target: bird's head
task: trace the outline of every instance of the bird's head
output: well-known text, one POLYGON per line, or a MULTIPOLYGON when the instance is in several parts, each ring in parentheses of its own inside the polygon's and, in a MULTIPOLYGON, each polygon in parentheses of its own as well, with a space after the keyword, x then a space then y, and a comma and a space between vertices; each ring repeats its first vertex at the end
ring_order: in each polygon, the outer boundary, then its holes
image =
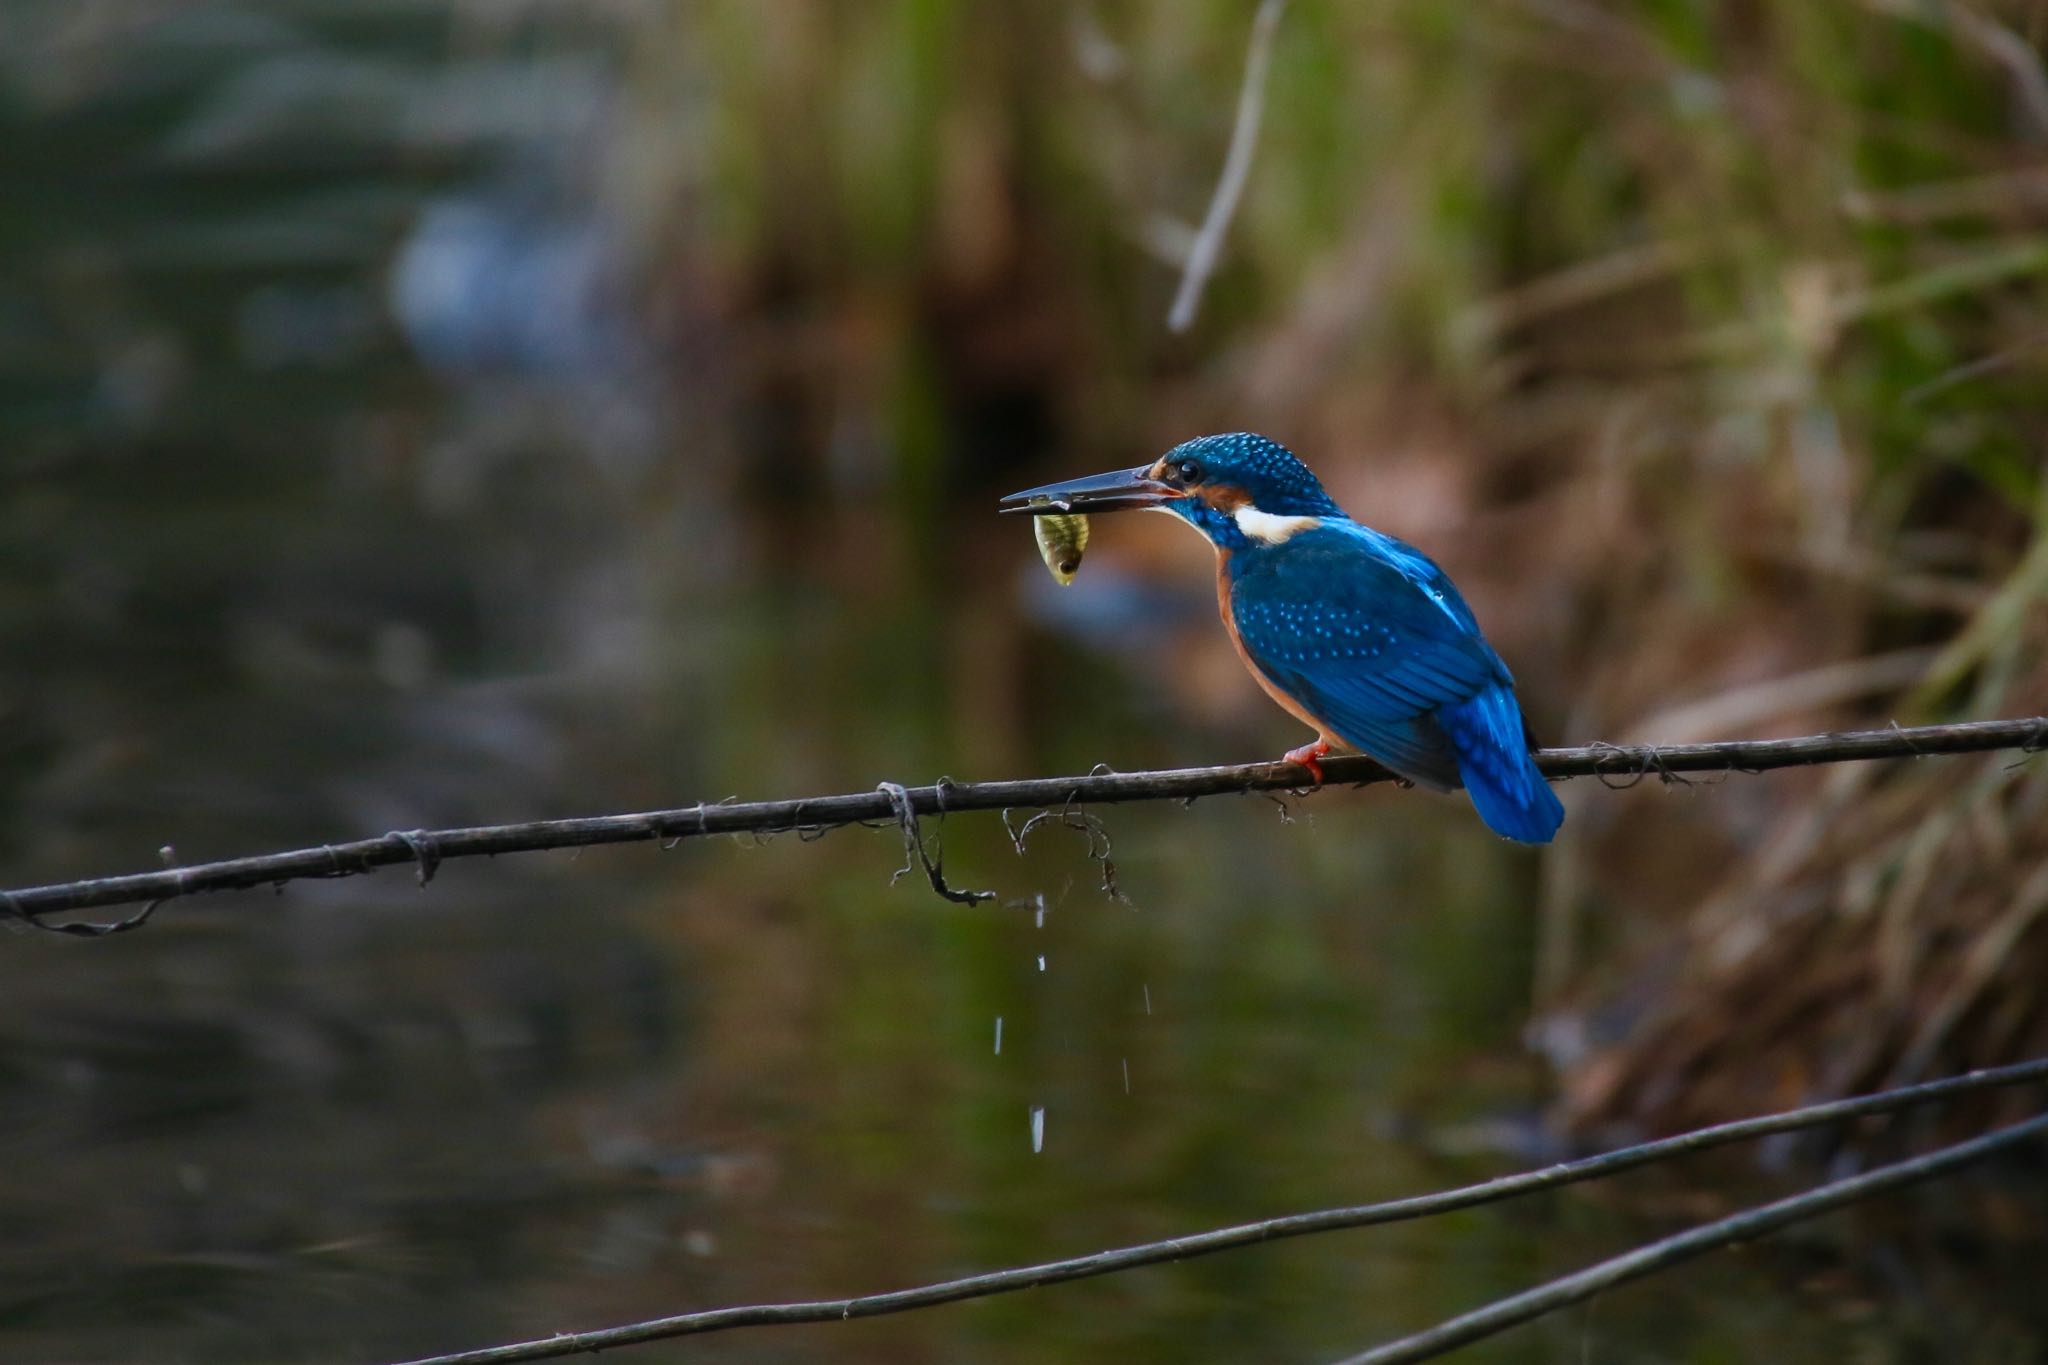
POLYGON ((1182 443, 1154 462, 1131 469, 1026 490, 1003 498, 1003 511, 1024 513, 1066 511, 1089 514, 1132 509, 1171 511, 1193 525, 1221 548, 1231 550, 1281 542, 1329 517, 1343 515, 1308 468, 1286 448, 1267 438, 1247 432, 1206 436, 1182 443))

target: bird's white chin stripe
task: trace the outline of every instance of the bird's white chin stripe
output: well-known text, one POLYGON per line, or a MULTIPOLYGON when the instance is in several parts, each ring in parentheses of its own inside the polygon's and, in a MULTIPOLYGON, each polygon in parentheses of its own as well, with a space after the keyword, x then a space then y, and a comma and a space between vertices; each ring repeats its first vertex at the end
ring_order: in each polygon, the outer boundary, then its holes
POLYGON ((1312 516, 1285 516, 1267 513, 1248 504, 1234 509, 1233 518, 1239 530, 1252 540, 1269 545, 1281 544, 1303 531, 1313 529, 1320 525, 1322 519, 1312 516))

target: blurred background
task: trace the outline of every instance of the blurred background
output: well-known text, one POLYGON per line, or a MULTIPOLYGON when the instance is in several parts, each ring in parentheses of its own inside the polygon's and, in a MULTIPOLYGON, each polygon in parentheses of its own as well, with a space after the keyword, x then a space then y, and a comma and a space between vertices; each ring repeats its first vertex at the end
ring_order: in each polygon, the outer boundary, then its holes
MULTIPOLYGON (((966 779, 1259 759, 1305 738, 1245 677, 1215 621, 1208 552, 1162 517, 1103 522, 1076 586, 1056 588, 997 494, 1143 459, 1190 435, 1248 427, 1296 447, 1359 518, 1425 545, 1473 599, 1545 742, 1696 740, 2048 711, 2041 449, 2048 425, 2048 5, 2035 0, 1295 0, 1282 19, 1250 186, 1193 330, 1163 320, 1231 131, 1251 0, 862 0, 0 0, 0 854, 10 886, 407 829, 966 779)), ((990 817, 944 824, 948 874, 1010 903, 966 912, 905 878, 893 830, 516 858, 186 904, 120 939, 0 938, 0 1357, 29 1361, 372 1361, 732 1302, 863 1292, 1299 1209, 1420 1192, 1620 1137, 2048 1052, 2048 788, 2040 762, 1999 755, 1606 790, 1573 782, 1564 837, 1540 857, 1494 841, 1462 803, 1394 789, 1106 811, 1122 902, 1073 832, 1042 829, 1022 858, 990 817)), ((1428 1223, 1342 1235, 896 1319, 637 1349, 639 1360, 1315 1360, 1348 1352, 1710 1214, 2002 1112, 1990 1102, 1428 1223)), ((2005 1361, 2036 1358, 2048 1325, 2037 1187, 1982 1173, 1652 1280, 1468 1354, 1475 1360, 2005 1361)))

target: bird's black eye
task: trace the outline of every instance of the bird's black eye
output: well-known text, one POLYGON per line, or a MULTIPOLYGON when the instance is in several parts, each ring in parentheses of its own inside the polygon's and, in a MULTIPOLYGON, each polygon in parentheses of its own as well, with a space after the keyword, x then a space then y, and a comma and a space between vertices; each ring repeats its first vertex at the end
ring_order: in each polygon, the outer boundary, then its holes
POLYGON ((1176 472, 1180 482, 1191 485, 1199 482, 1202 475, 1202 466, 1195 460, 1183 460, 1177 467, 1176 472))

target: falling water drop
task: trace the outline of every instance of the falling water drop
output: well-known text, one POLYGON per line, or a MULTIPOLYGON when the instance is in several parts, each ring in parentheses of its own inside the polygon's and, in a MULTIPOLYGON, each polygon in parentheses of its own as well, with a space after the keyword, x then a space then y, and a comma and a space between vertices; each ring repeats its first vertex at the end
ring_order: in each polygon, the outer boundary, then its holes
POLYGON ((1142 987, 1145 1013, 1149 1016, 1153 1013, 1152 1004, 1149 992, 1149 983, 1143 983, 1142 987))
POLYGON ((1043 973, 1046 969, 1046 957, 1042 954, 1037 956, 1038 969, 1043 973))
POLYGON ((999 1015, 995 1017, 994 1032, 994 1054, 1000 1056, 1002 1049, 1003 1027, 1003 1017, 999 1015))
POLYGON ((1130 1073, 1129 1069, 1128 1058, 1122 1058, 1123 1088, 1127 1096, 1131 1093, 1130 1073))
POLYGON ((1044 1106, 1033 1105, 1030 1110, 1030 1118, 1032 1149, 1034 1153, 1042 1152, 1044 1132, 1044 1106))

